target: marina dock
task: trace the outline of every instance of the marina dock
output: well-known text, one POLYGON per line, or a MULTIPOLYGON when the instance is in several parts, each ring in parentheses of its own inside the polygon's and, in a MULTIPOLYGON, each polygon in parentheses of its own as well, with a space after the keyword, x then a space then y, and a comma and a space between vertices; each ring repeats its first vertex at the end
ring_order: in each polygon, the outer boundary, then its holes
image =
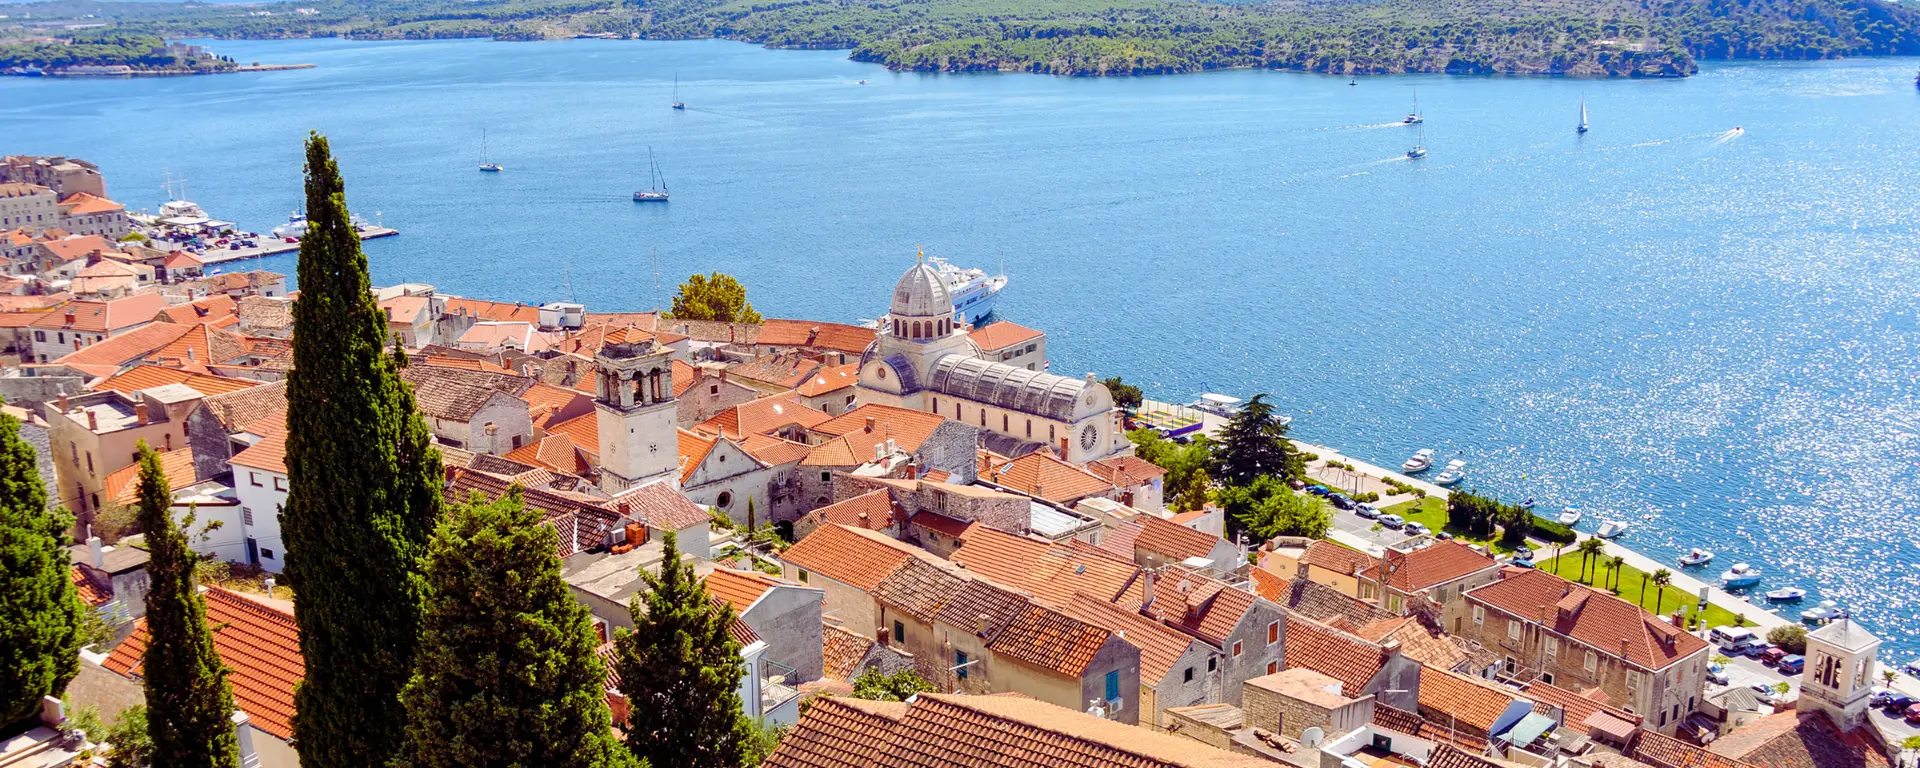
MULTIPOLYGON (((252 259, 283 253, 298 251, 300 244, 276 240, 251 248, 231 249, 227 248, 211 249, 194 255, 207 265, 252 259)), ((374 226, 369 226, 359 230, 362 240, 393 236, 400 234, 396 229, 374 226)))

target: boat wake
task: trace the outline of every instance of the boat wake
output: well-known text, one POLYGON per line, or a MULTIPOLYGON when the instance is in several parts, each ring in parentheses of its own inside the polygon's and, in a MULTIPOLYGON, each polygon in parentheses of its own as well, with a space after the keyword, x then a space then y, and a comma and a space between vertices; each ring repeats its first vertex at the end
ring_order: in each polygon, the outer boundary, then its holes
POLYGON ((1717 144, 1723 144, 1744 135, 1745 131, 1740 127, 1735 128, 1720 134, 1714 143, 1717 144))

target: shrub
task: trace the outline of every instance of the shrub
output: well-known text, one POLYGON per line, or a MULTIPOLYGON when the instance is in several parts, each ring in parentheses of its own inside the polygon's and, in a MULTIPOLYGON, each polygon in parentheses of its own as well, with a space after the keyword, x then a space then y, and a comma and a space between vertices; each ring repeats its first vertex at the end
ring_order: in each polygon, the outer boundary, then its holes
POLYGON ((1533 536, 1542 540, 1554 543, 1571 544, 1578 540, 1575 532, 1569 527, 1561 524, 1556 521, 1533 515, 1533 536))
POLYGON ((1803 626, 1795 625, 1783 625, 1773 628, 1767 635, 1767 641, 1772 644, 1791 654, 1805 654, 1807 631, 1803 626))

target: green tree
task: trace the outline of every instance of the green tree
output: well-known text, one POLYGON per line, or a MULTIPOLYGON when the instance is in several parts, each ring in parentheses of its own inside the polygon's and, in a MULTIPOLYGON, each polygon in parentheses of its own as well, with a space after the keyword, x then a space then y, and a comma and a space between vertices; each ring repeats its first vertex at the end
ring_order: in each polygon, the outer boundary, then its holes
POLYGON ((1662 609, 1665 591, 1672 580, 1672 574, 1669 570, 1662 568, 1655 571, 1650 578, 1655 589, 1656 603, 1654 613, 1659 614, 1662 609))
POLYGON ((146 768, 153 763, 154 746, 149 734, 147 711, 144 706, 135 705, 122 710, 115 722, 105 733, 103 740, 112 746, 107 758, 107 768, 146 768))
POLYGON ((743 711, 737 688, 745 667, 729 628, 735 617, 730 607, 711 599, 689 563, 682 562, 673 532, 665 534, 660 574, 641 573, 648 589, 629 603, 634 628, 617 632, 615 668, 632 714, 625 725, 628 746, 653 768, 735 768, 741 763, 752 724, 743 711))
POLYGON ((71 578, 67 531, 74 521, 64 509, 48 510, 44 484, 36 469, 35 450, 19 436, 19 421, 0 413, 0 727, 37 713, 42 696, 60 696, 79 671, 78 650, 85 638, 84 608, 71 578))
POLYGON ((430 545, 425 569, 429 587, 413 677, 400 696, 406 708, 406 739, 395 768, 476 768, 538 765, 559 768, 606 768, 638 765, 632 754, 616 741, 604 693, 605 669, 595 651, 597 643, 588 610, 574 599, 562 575, 557 530, 541 523, 541 514, 526 507, 517 488, 491 504, 478 497, 451 507, 430 545))
POLYGON ((1605 552, 1605 543, 1600 539, 1591 537, 1582 541, 1576 548, 1582 558, 1581 574, 1578 580, 1584 583, 1591 583, 1588 574, 1588 567, 1590 562, 1603 557, 1605 552))
POLYGON ((1263 476, 1244 486, 1228 486, 1217 491, 1216 498, 1226 517, 1230 536, 1245 532, 1253 541, 1263 541, 1279 536, 1324 537, 1331 526, 1331 514, 1323 502, 1312 496, 1296 493, 1283 481, 1273 476, 1263 476))
POLYGON ((1775 646, 1779 647, 1789 654, 1805 654, 1808 630, 1802 625, 1781 625, 1770 630, 1767 635, 1767 641, 1775 646))
POLYGON ((1607 563, 1609 569, 1612 573, 1611 588, 1617 592, 1619 588, 1618 579, 1621 571, 1627 563, 1623 555, 1615 555, 1607 563))
POLYGON ((1214 444, 1201 435, 1185 446, 1164 438, 1154 429, 1137 429, 1126 434, 1136 447, 1136 456, 1167 471, 1162 483, 1163 496, 1178 511, 1189 511, 1203 508, 1208 501, 1212 483, 1208 469, 1213 463, 1214 444))
POLYGON ((1299 474, 1295 453, 1286 439, 1287 425, 1276 413, 1266 394, 1256 394, 1244 404, 1221 432, 1218 448, 1214 451, 1215 465, 1214 476, 1228 486, 1247 485, 1262 476, 1292 477, 1299 474))
POLYGON ((1116 406, 1123 408, 1138 408, 1144 400, 1144 393, 1140 387, 1124 383, 1121 377, 1115 376, 1100 381, 1108 389, 1116 406))
POLYGON ((173 497, 157 456, 144 441, 139 442, 138 516, 149 555, 145 621, 150 633, 143 669, 146 715, 155 765, 188 768, 225 768, 238 765, 237 743, 232 720, 234 706, 226 669, 217 652, 196 577, 199 555, 192 549, 185 529, 193 526, 193 514, 178 525, 172 515, 173 497))
POLYGON ((307 139, 306 184, 307 236, 302 240, 298 265, 300 295, 294 306, 294 370, 288 374, 286 456, 291 488, 282 517, 288 581, 300 594, 295 606, 307 675, 296 693, 295 746, 305 768, 361 768, 386 765, 398 752, 405 718, 398 694, 411 675, 422 601, 421 561, 440 509, 441 464, 408 385, 398 377, 398 356, 386 354, 386 320, 371 294, 366 260, 348 214, 342 180, 324 137, 314 134, 307 139))
POLYGON ((869 668, 855 679, 853 697, 881 701, 903 701, 918 693, 934 691, 936 687, 909 668, 890 674, 881 673, 877 668, 869 668))
POLYGON ((1176 512, 1194 511, 1202 509, 1211 501, 1212 496, 1211 479, 1204 468, 1196 468, 1191 474, 1187 475, 1185 485, 1173 492, 1171 507, 1176 512))
POLYGON ((761 323, 763 319, 747 300, 745 287, 733 276, 716 271, 708 275, 693 274, 687 281, 680 284, 673 299, 669 316, 674 319, 753 323, 761 323))

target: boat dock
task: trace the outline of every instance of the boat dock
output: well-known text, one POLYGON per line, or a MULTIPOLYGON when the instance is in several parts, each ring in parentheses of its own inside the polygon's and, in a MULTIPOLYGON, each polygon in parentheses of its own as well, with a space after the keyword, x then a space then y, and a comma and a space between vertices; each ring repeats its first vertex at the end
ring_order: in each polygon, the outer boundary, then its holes
MULTIPOLYGON (((210 249, 193 255, 207 265, 259 258, 272 255, 296 251, 300 248, 299 243, 289 243, 282 240, 275 240, 250 248, 231 249, 227 248, 210 249)), ((359 229, 362 240, 399 235, 399 230, 376 226, 370 226, 359 229)))

